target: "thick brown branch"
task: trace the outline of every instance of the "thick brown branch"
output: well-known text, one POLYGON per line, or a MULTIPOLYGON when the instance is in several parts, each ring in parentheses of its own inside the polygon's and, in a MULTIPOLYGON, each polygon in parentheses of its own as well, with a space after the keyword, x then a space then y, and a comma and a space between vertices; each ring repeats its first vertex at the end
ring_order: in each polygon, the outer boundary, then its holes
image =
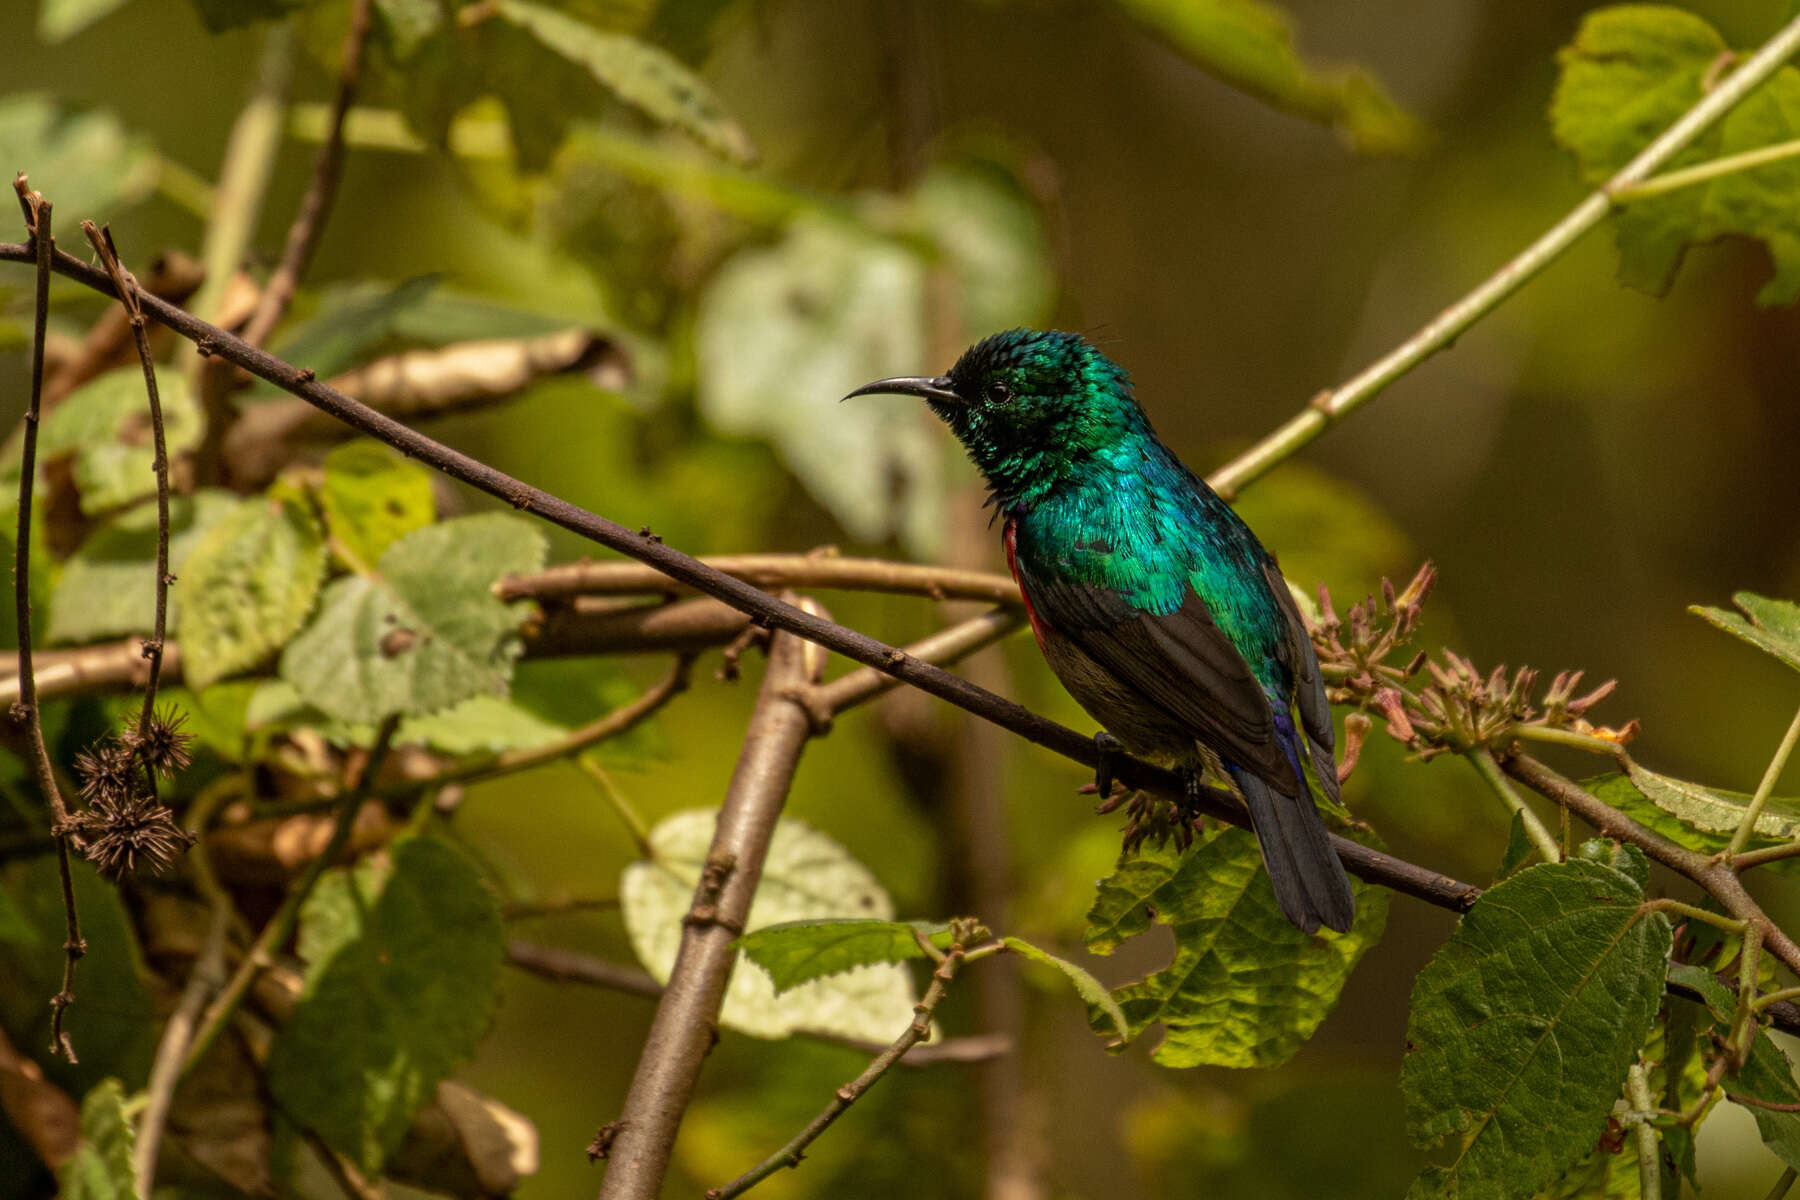
MULTIPOLYGON (((815 553, 805 554, 751 554, 711 557, 698 560, 710 569, 762 588, 842 589, 925 595, 935 599, 974 599, 1017 608, 1023 606, 1018 587, 1010 577, 990 572, 815 553)), ((683 589, 664 572, 645 564, 580 562, 554 566, 531 575, 507 577, 495 585, 496 595, 508 600, 527 598, 546 600, 575 596, 656 593, 673 594, 683 589)))
POLYGON ((679 952, 643 1049, 610 1150, 601 1196, 613 1200, 654 1200, 660 1193, 675 1137, 717 1030, 718 1013, 737 953, 732 943, 743 931, 773 833, 801 755, 815 728, 811 715, 791 695, 817 681, 825 656, 795 637, 778 634, 771 639, 769 662, 702 874, 684 924, 679 952))
POLYGON ((35 309, 30 396, 25 416, 18 503, 14 572, 18 661, 18 696, 10 710, 13 721, 27 724, 33 770, 51 815, 51 831, 56 840, 66 927, 63 981, 59 992, 52 999, 52 1051, 72 1063, 77 1061, 73 1045, 63 1026, 66 1009, 72 1004, 77 961, 85 952, 74 895, 70 855, 75 829, 56 780, 42 730, 33 663, 30 593, 30 540, 37 440, 43 387, 44 347, 48 317, 48 292, 54 249, 51 203, 28 187, 26 175, 21 173, 13 181, 32 236, 31 248, 36 267, 35 309))

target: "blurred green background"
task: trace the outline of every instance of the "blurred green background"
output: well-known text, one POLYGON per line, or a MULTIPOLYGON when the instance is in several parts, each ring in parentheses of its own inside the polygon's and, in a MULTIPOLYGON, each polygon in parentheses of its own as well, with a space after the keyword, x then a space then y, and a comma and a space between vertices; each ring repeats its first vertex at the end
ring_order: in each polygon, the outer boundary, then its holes
MULTIPOLYGON (((1586 6, 1442 0, 1289 3, 1312 59, 1364 64, 1427 130, 1412 153, 1361 156, 1336 134, 1223 85, 1109 3, 618 0, 587 15, 639 28, 699 66, 761 153, 744 177, 610 109, 531 177, 504 161, 355 147, 308 285, 440 275, 441 285, 625 336, 638 378, 623 394, 559 380, 494 411, 437 422, 433 434, 569 499, 693 553, 840 548, 1000 567, 971 476, 924 412, 876 400, 862 413, 816 407, 876 374, 941 372, 986 314, 1086 331, 1131 370, 1158 429, 1200 471, 1211 469, 1404 337, 1546 228, 1584 194, 1572 159, 1552 143, 1546 118, 1556 61, 1586 6), (929 286, 918 312, 884 312, 880 253, 816 215, 845 203, 869 226, 975 239, 952 302, 929 286), (918 359, 858 376, 856 355, 793 366, 792 412, 783 411, 783 338, 872 338, 918 359), (733 308, 722 282, 812 235, 821 274, 785 258, 733 308), (987 190, 903 201, 926 173, 950 167, 997 183, 987 190), (800 316, 764 327, 753 314, 785 286, 800 316), (868 276, 835 275, 838 252, 870 255, 868 276)), ((1598 720, 1643 720, 1638 757, 1668 773, 1749 791, 1793 710, 1793 676, 1684 613, 1737 591, 1800 595, 1800 317, 1751 304, 1770 267, 1762 248, 1735 239, 1695 250, 1664 299, 1621 288, 1609 231, 1598 230, 1471 333, 1245 495, 1240 507, 1299 583, 1329 583, 1343 605, 1430 556, 1443 572, 1424 638, 1475 658, 1621 679, 1598 720)), ((1140 1046, 1109 1057, 1067 994, 1029 971, 1016 995, 1000 971, 973 971, 940 1015, 952 1033, 1016 1019, 1019 1051, 1008 1066, 895 1072, 763 1196, 1398 1196, 1423 1160, 1405 1141, 1397 1079, 1412 977, 1450 930, 1447 915, 1403 899, 1318 1036, 1286 1069, 1261 1073, 1161 1070, 1140 1046)), ((847 717, 806 755, 789 811, 839 840, 879 874, 905 917, 969 912, 1073 954, 1087 904, 1116 847, 1116 819, 1094 819, 1076 766, 974 729, 938 703, 908 694, 847 717)), ((263 50, 263 29, 208 34, 188 4, 139 0, 55 46, 34 40, 35 4, 0 0, 7 53, 0 102, 31 92, 108 110, 166 160, 210 178, 263 50)), ((542 1135, 543 1166, 525 1197, 591 1193, 600 1174, 581 1153, 596 1126, 615 1117, 652 1009, 635 998, 547 983, 509 973, 497 1026, 465 1078, 527 1114, 542 1135)), ((791 1135, 863 1061, 852 1051, 724 1034, 684 1127, 668 1195, 693 1195, 738 1173, 791 1135)), ((632 844, 579 771, 562 767, 472 790, 457 820, 464 837, 527 895, 611 895, 632 844)), ((1346 795, 1398 853, 1479 884, 1492 878, 1507 824, 1463 763, 1407 764, 1377 737, 1346 795)), ((661 717, 654 756, 618 764, 619 786, 651 817, 720 801, 755 687, 702 681, 661 717)), ((199 244, 204 223, 163 188, 97 213, 64 202, 52 173, 8 161, 52 195, 63 231, 84 215, 110 219, 127 261, 199 244)), ((1699 1142, 1707 1197, 1762 1196, 1778 1171, 1742 1112, 1716 1114, 1699 1142)), ((1040 710, 1087 729, 1022 637, 965 668, 1040 710)), ((826 596, 835 617, 893 642, 960 614, 919 600, 826 596)), ((272 261, 310 168, 313 144, 294 138, 283 147, 253 248, 272 261)), ((533 921, 526 935, 629 960, 614 914, 533 921)), ((1747 0, 1692 5, 1738 46, 1758 43, 1791 6, 1747 0)), ((1155 937, 1118 959, 1088 961, 1110 983, 1159 966, 1168 943, 1155 937)), ((301 41, 332 54, 347 4, 307 14, 301 41)), ((21 409, 24 367, 17 350, 0 355, 0 403, 21 409)), ((294 97, 324 102, 332 76, 302 54, 294 97)), ((76 330, 98 305, 59 289, 58 316, 76 330)), ((0 271, 0 297, 15 313, 29 276, 0 271)), ((559 532, 555 557, 583 553, 559 532)))

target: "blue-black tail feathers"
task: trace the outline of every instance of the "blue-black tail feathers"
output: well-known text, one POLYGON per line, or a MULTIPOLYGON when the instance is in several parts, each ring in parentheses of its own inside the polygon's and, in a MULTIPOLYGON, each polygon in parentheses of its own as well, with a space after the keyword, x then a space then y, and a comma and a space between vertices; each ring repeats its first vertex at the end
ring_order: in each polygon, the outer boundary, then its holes
MULTIPOLYGON (((1245 800, 1280 909, 1293 924, 1309 934, 1321 926, 1347 933, 1355 916, 1355 902, 1346 873, 1336 853, 1300 764, 1292 725, 1283 730, 1278 719, 1277 736, 1286 751, 1299 785, 1295 795, 1286 795, 1249 771, 1233 769, 1232 775, 1245 800)), ((1334 769, 1329 782, 1336 784, 1334 769)))

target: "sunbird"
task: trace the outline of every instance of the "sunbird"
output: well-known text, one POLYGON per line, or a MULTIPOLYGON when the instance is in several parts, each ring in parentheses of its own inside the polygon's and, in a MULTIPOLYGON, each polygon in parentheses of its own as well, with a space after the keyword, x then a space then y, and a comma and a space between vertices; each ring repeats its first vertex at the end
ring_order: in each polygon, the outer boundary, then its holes
POLYGON ((1232 780, 1246 805, 1280 909, 1301 930, 1349 930, 1355 899, 1313 798, 1341 804, 1329 702, 1309 635, 1276 561, 1236 513, 1159 439, 1137 400, 1126 371, 1077 333, 1019 329, 992 335, 965 351, 946 376, 887 378, 849 393, 920 396, 951 429, 985 478, 1003 527, 1003 546, 1041 652, 1066 689, 1099 724, 1097 784, 1104 801, 1111 790, 1110 756, 1122 750, 1181 769, 1195 789, 1208 766, 1232 780))

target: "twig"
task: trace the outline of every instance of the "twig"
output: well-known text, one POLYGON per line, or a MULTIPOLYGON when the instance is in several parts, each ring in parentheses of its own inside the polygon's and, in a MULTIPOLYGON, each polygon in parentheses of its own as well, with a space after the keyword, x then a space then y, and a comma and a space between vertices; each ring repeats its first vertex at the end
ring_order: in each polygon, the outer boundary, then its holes
POLYGON ((1661 1200, 1661 1168, 1657 1128, 1649 1118, 1655 1111, 1648 1088, 1648 1075, 1643 1062, 1633 1062, 1628 1071, 1626 1086, 1628 1099, 1637 1117, 1636 1132, 1640 1186, 1640 1200, 1661 1200))
POLYGON ((1782 740, 1770 761, 1734 833, 1725 853, 1727 859, 1735 858, 1753 833, 1758 818, 1781 775, 1800 737, 1800 710, 1797 710, 1782 740))
POLYGON ((1795 1182, 1797 1175, 1796 1168, 1788 1167, 1783 1172, 1766 1196, 1764 1200, 1783 1200, 1795 1182))
MULTIPOLYGON (((930 635, 896 653, 907 655, 928 663, 949 664, 1000 640, 1020 627, 1024 619, 1021 611, 996 609, 930 635)), ((813 689, 810 701, 817 711, 838 714, 898 687, 898 680, 873 668, 863 667, 813 689)))
POLYGON ((1612 211, 1624 196, 1642 196, 1641 183, 1725 115, 1800 49, 1800 18, 1793 19, 1695 103, 1692 107, 1556 224, 1477 287, 1444 310, 1395 349, 1349 381, 1314 397, 1303 411, 1207 479, 1222 498, 1232 499, 1249 483, 1317 438, 1321 433, 1427 359, 1454 343, 1458 336, 1537 275, 1612 211))
POLYGON ((1740 872, 1761 865, 1800 855, 1800 839, 1792 842, 1735 855, 1731 861, 1732 868, 1740 872))
POLYGON ((158 517, 153 635, 141 650, 149 665, 135 743, 145 773, 150 796, 155 797, 157 768, 147 752, 166 639, 168 588, 173 578, 169 572, 170 510, 169 466, 162 408, 146 322, 139 300, 140 290, 136 281, 120 262, 110 230, 85 219, 80 226, 108 273, 129 321, 144 377, 152 429, 158 517))
POLYGON ((732 941, 742 933, 773 833, 803 749, 816 730, 811 715, 791 695, 816 680, 824 657, 798 638, 778 634, 771 639, 768 665, 690 910, 685 918, 679 952, 644 1045, 609 1153, 609 1165, 600 1196, 609 1200, 653 1200, 660 1193, 676 1133, 714 1036, 729 974, 737 956, 732 941))
MULTIPOLYGON (((838 589, 921 594, 936 599, 982 600, 1012 608, 1023 606, 1018 587, 1009 576, 991 572, 851 557, 816 552, 805 554, 751 554, 709 557, 698 560, 712 569, 762 588, 838 589)), ((683 589, 657 568, 636 563, 578 562, 553 566, 535 574, 505 577, 494 585, 494 593, 503 600, 530 599, 547 600, 583 595, 673 594, 683 589)))
POLYGON ((14 571, 18 660, 18 700, 10 707, 14 722, 27 722, 33 770, 50 811, 52 833, 56 839, 62 895, 66 921, 62 986, 50 1002, 53 1014, 51 1051, 73 1064, 78 1060, 71 1040, 63 1028, 65 1011, 74 1001, 76 964, 87 948, 81 935, 73 885, 69 846, 76 830, 57 783, 44 738, 33 667, 30 592, 30 539, 36 451, 42 393, 49 282, 54 248, 51 203, 30 188, 23 172, 13 180, 31 235, 31 248, 36 266, 35 311, 30 396, 24 422, 14 571))
POLYGON ((267 922, 253 945, 248 949, 228 983, 208 1009, 183 1063, 183 1075, 191 1071, 226 1027, 259 972, 288 939, 298 921, 300 907, 326 869, 333 865, 348 843, 360 809, 371 792, 375 779, 387 756, 399 717, 391 716, 383 721, 354 786, 346 786, 340 799, 336 822, 329 841, 288 891, 276 913, 267 922))
POLYGON ((1781 1113, 1800 1113, 1800 1102, 1776 1102, 1763 1100, 1743 1094, 1726 1092, 1726 1099, 1739 1104, 1781 1113))
POLYGON ((759 1164, 724 1186, 708 1189, 705 1200, 732 1200, 785 1167, 797 1167, 802 1160, 804 1150, 914 1046, 929 1036, 931 1017, 963 961, 971 955, 956 944, 937 964, 926 992, 915 1008, 914 1019, 894 1042, 877 1056, 857 1078, 837 1089, 831 1102, 791 1140, 759 1164))
POLYGON ((586 757, 577 760, 578 767, 593 780, 615 814, 626 828, 640 857, 647 859, 654 858, 649 826, 616 785, 607 771, 592 759, 586 757))
POLYGON ((1465 755, 1483 779, 1509 809, 1520 817, 1524 829, 1546 862, 1555 863, 1561 861, 1561 848, 1557 840, 1518 794, 1501 771, 1491 751, 1484 747, 1477 747, 1465 755))
POLYGON ((1800 155, 1800 139, 1794 139, 1747 151, 1715 158, 1689 167, 1667 172, 1624 187, 1614 189, 1613 198, 1620 203, 1632 203, 1780 161, 1800 155))
POLYGON ((253 345, 260 345, 283 316, 309 263, 319 235, 330 212, 340 178, 344 146, 343 123, 360 81, 362 59, 371 24, 371 0, 353 0, 327 138, 318 151, 310 183, 288 234, 281 261, 268 280, 257 307, 246 326, 245 339, 253 345))

